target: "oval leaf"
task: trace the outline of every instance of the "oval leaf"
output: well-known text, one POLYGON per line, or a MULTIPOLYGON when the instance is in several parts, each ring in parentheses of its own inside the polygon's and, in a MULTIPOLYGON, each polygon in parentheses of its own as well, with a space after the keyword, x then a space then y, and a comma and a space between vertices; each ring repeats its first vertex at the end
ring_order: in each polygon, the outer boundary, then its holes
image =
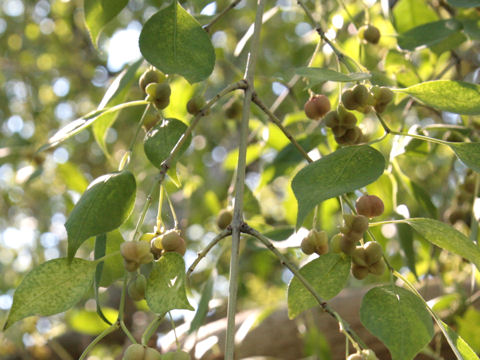
POLYGON ((65 258, 61 258, 48 261, 36 267, 26 275, 16 290, 13 299, 13 303, 9 313, 7 321, 4 327, 4 330, 17 321, 32 315, 47 316, 63 312, 75 305, 92 286, 96 264, 95 262, 85 260, 76 258, 71 261, 65 258))
POLYGON ((139 40, 140 51, 146 60, 163 72, 169 74, 178 74, 183 76, 191 83, 199 82, 207 78, 213 70, 215 62, 215 54, 213 46, 207 34, 196 20, 189 14, 174 0, 172 4, 164 8, 152 16, 144 25, 139 40))
POLYGON ((402 49, 413 50, 420 46, 431 46, 437 44, 446 39, 455 32, 459 32, 462 27, 461 22, 454 19, 447 19, 449 20, 444 20, 432 22, 415 27, 402 34, 398 38, 398 44, 402 49))
POLYGON ((165 254, 155 263, 147 281, 147 286, 145 296, 147 303, 151 310, 159 314, 162 314, 174 309, 181 309, 194 310, 192 306, 190 305, 186 296, 185 285, 185 264, 183 258, 178 253, 170 252, 165 254))
POLYGON ((371 289, 363 298, 360 310, 360 319, 362 323, 370 332, 381 340, 387 347, 390 350, 393 360, 411 360, 423 347, 429 343, 434 334, 433 327, 433 322, 428 311, 421 299, 409 291, 399 287, 391 285, 386 285, 371 289))
POLYGON ((376 150, 366 145, 360 146, 353 146, 341 148, 333 153, 318 160, 310 164, 298 172, 292 182, 292 188, 298 203, 297 229, 300 227, 308 213, 318 204, 327 199, 358 189, 375 181, 383 173, 385 165, 385 160, 382 154, 376 150))
MULTIPOLYGON (((187 126, 183 122, 177 119, 172 118, 166 119, 161 123, 152 128, 146 135, 144 142, 144 150, 147 157, 152 164, 158 168, 161 168, 161 164, 168 156, 180 138, 186 132, 187 126)), ((188 147, 191 141, 191 135, 183 145, 176 157, 180 156, 188 147)))
POLYGON ((467 166, 476 172, 480 173, 480 143, 449 143, 450 148, 451 148, 462 162, 467 166))
POLYGON ((321 82, 329 81, 342 82, 351 82, 365 80, 371 78, 371 74, 362 72, 358 73, 352 73, 348 74, 342 73, 326 68, 302 67, 295 70, 296 74, 306 78, 313 83, 309 85, 317 84, 321 82))
MULTIPOLYGON (((339 254, 330 253, 321 256, 303 266, 300 270, 300 272, 316 291, 320 297, 326 300, 330 299, 337 295, 345 286, 349 276, 351 263, 350 258, 339 254)), ((288 287, 288 309, 289 317, 293 319, 305 310, 319 305, 317 301, 296 277, 293 277, 288 287)))
POLYGON ((447 2, 451 5, 456 7, 467 8, 476 7, 480 7, 480 0, 447 0, 447 2))
POLYGON ((480 114, 480 85, 460 81, 440 80, 421 83, 404 89, 397 90, 397 91, 406 93, 429 106, 443 111, 447 111, 459 114, 470 115, 480 114))
POLYGON ((461 256, 475 264, 478 270, 480 267, 480 248, 476 245, 468 238, 457 230, 446 224, 436 220, 425 218, 410 218, 412 219, 399 220, 394 222, 404 223, 408 224, 428 241, 435 245, 440 247, 446 250, 461 256))
POLYGON ((68 256, 70 260, 73 257, 80 246, 87 238, 111 231, 119 227, 128 217, 133 209, 135 200, 136 184, 133 174, 128 171, 122 171, 101 176, 91 183, 74 208, 65 225, 68 236, 68 256))
POLYGON ((93 43, 96 47, 99 35, 104 26, 119 14, 124 7, 128 4, 128 0, 84 0, 84 10, 85 22, 93 43))

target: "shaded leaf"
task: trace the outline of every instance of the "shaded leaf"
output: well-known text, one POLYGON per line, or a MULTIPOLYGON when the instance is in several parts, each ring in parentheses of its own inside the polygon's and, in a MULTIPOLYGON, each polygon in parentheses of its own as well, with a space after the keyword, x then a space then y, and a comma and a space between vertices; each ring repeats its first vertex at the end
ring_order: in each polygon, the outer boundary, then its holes
POLYGON ((133 209, 136 192, 136 184, 134 175, 128 171, 122 171, 101 176, 93 181, 73 209, 65 225, 68 236, 68 256, 70 260, 73 257, 80 246, 87 238, 111 231, 119 227, 128 217, 133 209))
POLYGON ((209 309, 209 301, 213 298, 213 293, 214 277, 209 277, 203 289, 201 297, 198 306, 197 310, 193 319, 190 326, 189 333, 191 333, 197 330, 202 326, 204 322, 209 309))
POLYGON ((442 80, 424 82, 404 89, 395 90, 408 94, 413 97, 429 106, 443 111, 447 111, 459 114, 470 115, 480 114, 480 85, 460 81, 442 80))
POLYGON ((93 43, 96 47, 97 45, 98 38, 103 27, 119 14, 124 7, 128 4, 128 0, 84 0, 84 13, 86 25, 91 37, 93 43))
POLYGON ((91 287, 93 282, 96 263, 94 262, 76 258, 71 261, 65 258, 61 258, 48 261, 36 267, 26 275, 14 293, 13 303, 4 327, 4 330, 17 321, 32 315, 47 316, 63 312, 75 305, 91 287))
POLYGON ((462 30, 462 23, 454 19, 449 19, 447 20, 442 20, 424 24, 409 30, 398 37, 398 45, 402 48, 408 50, 413 50, 420 46, 428 46, 430 47, 446 39, 451 35, 462 30))
MULTIPOLYGON (((161 123, 152 128, 146 135, 144 141, 144 150, 147 157, 152 164, 157 168, 161 168, 161 164, 168 156, 180 138, 185 132, 187 128, 186 124, 179 120, 171 117, 170 119, 166 119, 161 123)), ((187 140, 183 145, 181 149, 177 154, 177 158, 187 149, 191 141, 191 136, 189 136, 187 140)))
MULTIPOLYGON (((108 287, 115 281, 123 277, 125 272, 125 268, 123 262, 123 256, 119 253, 116 255, 110 256, 106 258, 103 262, 103 270, 99 281, 99 285, 103 287, 108 287)), ((106 243, 105 254, 109 255, 120 250, 120 245, 125 241, 119 230, 115 230, 106 234, 106 243)))
MULTIPOLYGON (((351 262, 349 257, 333 253, 327 253, 301 267, 300 272, 313 287, 321 298, 325 300, 329 300, 338 294, 344 287, 348 280, 351 262)), ((294 318, 304 311, 315 306, 319 305, 317 301, 297 278, 293 277, 288 287, 288 311, 290 319, 294 318)))
POLYGON ((424 218, 410 218, 412 219, 398 220, 395 222, 408 224, 428 241, 441 248, 461 256, 475 264, 478 270, 480 267, 480 248, 473 243, 470 239, 457 230, 446 224, 436 220, 424 218))
POLYGON ((160 314, 165 313, 174 309, 181 309, 194 310, 187 300, 185 288, 185 264, 182 256, 174 252, 170 252, 163 255, 159 261, 155 262, 147 281, 147 286, 145 296, 148 305, 153 312, 160 314))
POLYGON ((458 7, 467 8, 476 7, 480 7, 480 0, 447 0, 448 3, 453 6, 458 7))
POLYGON ((416 257, 413 245, 413 231, 411 227, 406 224, 397 224, 398 235, 400 242, 401 247, 405 255, 407 265, 410 270, 414 274, 417 279, 418 276, 416 269, 416 257))
POLYGON ((362 72, 358 73, 351 73, 347 74, 338 72, 327 68, 302 67, 295 70, 296 74, 304 77, 311 81, 311 86, 315 85, 319 83, 327 81, 344 82, 351 82, 365 80, 371 78, 371 74, 362 72))
POLYGON ((196 20, 189 14, 174 0, 170 5, 162 9, 155 14, 144 24, 139 41, 140 50, 145 59, 164 73, 169 74, 178 74, 183 76, 191 83, 199 82, 207 78, 213 70, 215 62, 215 54, 213 46, 207 34, 196 20))
POLYGON ((409 291, 399 287, 391 285, 386 285, 373 288, 363 298, 360 310, 360 319, 362 323, 370 332, 381 340, 387 347, 390 350, 393 360, 411 360, 424 346, 428 344, 434 334, 433 327, 433 322, 427 309, 421 299, 409 291))
POLYGON ((385 165, 385 160, 382 154, 376 150, 366 145, 352 146, 342 148, 308 165, 298 172, 292 182, 292 188, 298 203, 297 228, 299 228, 307 215, 315 206, 325 200, 360 188, 373 182, 383 173, 385 165))
POLYGON ((447 143, 450 147, 464 164, 473 170, 480 173, 480 143, 447 143))

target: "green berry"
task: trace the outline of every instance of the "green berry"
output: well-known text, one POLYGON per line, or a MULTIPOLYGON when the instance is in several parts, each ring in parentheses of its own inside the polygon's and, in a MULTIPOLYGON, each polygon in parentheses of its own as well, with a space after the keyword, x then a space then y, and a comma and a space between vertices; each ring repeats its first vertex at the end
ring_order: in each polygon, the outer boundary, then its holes
POLYGON ((126 350, 123 356, 123 360, 144 360, 145 350, 145 349, 142 345, 138 344, 131 344, 126 350))
POLYGON ((186 246, 185 241, 180 235, 178 230, 170 230, 161 236, 161 245, 165 252, 176 252, 183 256, 186 251, 186 246))
POLYGON ((354 94, 352 90, 347 90, 345 91, 344 91, 341 97, 341 100, 344 107, 349 110, 355 110, 357 107, 358 109, 359 104, 356 100, 354 94))
POLYGON ((145 92, 146 87, 151 83, 160 83, 165 81, 165 75, 159 71, 155 69, 148 69, 140 76, 139 81, 139 87, 145 92))
POLYGON ((337 253, 341 253, 342 251, 340 244, 343 235, 339 233, 332 237, 330 244, 330 249, 331 247, 332 252, 337 253))
POLYGON ((340 239, 339 243, 341 251, 348 255, 352 254, 356 247, 356 240, 353 240, 347 236, 343 235, 342 236, 340 239))
POLYGON ((331 111, 325 116, 324 121, 326 126, 332 128, 333 128, 339 125, 340 121, 340 119, 337 111, 331 111))
POLYGON ((354 250, 351 255, 352 257, 352 262, 357 265, 363 267, 367 267, 368 265, 366 258, 365 249, 361 246, 357 246, 354 250))
POLYGON ((182 351, 177 351, 175 352, 169 352, 162 355, 162 360, 191 360, 191 359, 190 355, 186 352, 182 351))
POLYGON ((331 107, 329 99, 325 95, 319 94, 321 95, 314 95, 305 103, 304 108, 305 114, 311 119, 317 120, 324 116, 329 112, 331 107))
POLYGON ((162 355, 155 349, 149 347, 145 349, 145 354, 143 360, 161 360, 163 359, 162 355))
POLYGON ((361 266, 356 264, 352 264, 352 266, 351 270, 353 275, 356 279, 361 280, 365 278, 369 273, 369 269, 366 267, 361 266))
POLYGON ((310 236, 307 235, 304 239, 303 237, 300 247, 301 249, 304 254, 309 255, 313 254, 315 251, 315 245, 310 236))
POLYGON ((139 274, 131 281, 130 282, 128 286, 128 293, 131 299, 135 301, 139 301, 144 299, 145 297, 146 283, 146 279, 144 275, 143 274, 139 274))
POLYGON ((194 96, 188 101, 186 106, 188 114, 195 115, 206 105, 205 99, 201 96, 194 96))
POLYGON ((371 242, 367 242, 364 246, 366 263, 369 265, 373 264, 377 262, 381 259, 382 259, 383 254, 383 250, 380 244, 376 242, 370 241, 371 242))
POLYGON ((381 36, 380 32, 378 28, 372 25, 363 25, 359 30, 359 36, 367 42, 369 43, 376 44, 379 42, 381 36))
POLYGON ((374 195, 365 195, 358 198, 355 205, 358 214, 371 218, 381 215, 384 211, 384 204, 382 200, 378 197, 374 195))
POLYGON ((361 354, 355 353, 357 354, 352 354, 346 359, 349 360, 364 360, 364 358, 361 354))
POLYGON ((356 215, 353 220, 351 224, 350 230, 356 232, 360 233, 364 233, 368 228, 369 224, 369 222, 368 218, 362 215, 356 215))
POLYGON ((163 83, 150 83, 146 88, 146 92, 148 96, 147 100, 153 102, 156 108, 161 109, 159 110, 166 108, 169 104, 170 100, 171 90, 170 85, 165 82, 163 83))
POLYGON ((352 94, 354 99, 356 103, 360 106, 368 105, 369 97, 369 92, 367 88, 363 85, 361 84, 357 84, 352 90, 352 94))
POLYGON ((228 227, 227 226, 231 224, 233 218, 233 214, 231 210, 227 209, 222 209, 218 215, 217 220, 217 227, 218 225, 219 229, 223 230, 228 227))
POLYGON ((380 259, 379 261, 375 263, 370 265, 368 268, 369 272, 373 274, 378 276, 382 275, 385 271, 386 269, 386 265, 383 259, 380 259))

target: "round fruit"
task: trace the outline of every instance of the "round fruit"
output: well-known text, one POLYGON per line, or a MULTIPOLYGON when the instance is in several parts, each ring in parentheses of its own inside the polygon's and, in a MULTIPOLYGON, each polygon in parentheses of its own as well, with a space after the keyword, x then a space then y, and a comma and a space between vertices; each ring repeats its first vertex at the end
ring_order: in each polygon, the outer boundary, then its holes
POLYGON ((161 245, 163 249, 167 252, 176 252, 183 256, 186 250, 186 245, 184 239, 180 235, 178 230, 170 230, 161 236, 161 245))
POLYGON ((222 209, 218 215, 217 220, 217 226, 222 230, 223 230, 228 227, 227 226, 231 224, 233 218, 233 214, 231 210, 226 209, 222 209))
POLYGON ((342 234, 337 234, 331 239, 330 246, 330 247, 334 253, 338 253, 342 252, 341 245, 340 247, 341 240, 343 236, 342 234))
POLYGON ((372 25, 363 25, 359 30, 359 36, 369 43, 376 44, 379 42, 381 36, 380 32, 378 28, 372 25))
POLYGON ((362 215, 356 215, 354 217, 349 230, 360 233, 364 233, 368 228, 369 224, 369 222, 368 218, 362 215))
POLYGON ((382 259, 383 253, 383 252, 382 248, 380 244, 376 242, 370 241, 371 242, 367 242, 364 246, 365 256, 366 263, 369 265, 373 264, 377 262, 382 259))
POLYGON ((355 205, 358 214, 371 218, 381 215, 384 211, 384 204, 382 200, 378 197, 374 195, 365 195, 358 198, 355 205))
POLYGON ((191 360, 191 359, 190 355, 186 352, 182 351, 178 351, 174 352, 170 352, 163 354, 162 359, 163 360, 191 360))
POLYGON ((337 111, 330 111, 325 117, 324 121, 326 126, 332 128, 333 128, 339 125, 340 121, 339 115, 337 111))
POLYGON ((383 259, 380 259, 379 261, 375 263, 370 265, 368 269, 370 273, 380 276, 381 275, 385 272, 386 268, 386 265, 383 259))
POLYGON ((148 94, 147 101, 152 101, 157 109, 163 109, 168 106, 170 101, 171 89, 169 83, 163 82, 165 83, 153 83, 149 84, 146 88, 146 93, 148 94))
POLYGON ((149 347, 145 349, 145 354, 143 360, 159 360, 163 359, 163 358, 159 352, 155 349, 149 347))
POLYGON ((145 92, 146 87, 151 83, 160 83, 166 80, 164 74, 159 71, 155 69, 147 69, 141 76, 139 80, 139 87, 145 92))
POLYGON ((359 105, 359 104, 356 100, 354 94, 352 90, 348 90, 344 91, 341 97, 341 100, 344 107, 349 110, 355 110, 359 105))
POLYGON ((318 120, 329 112, 331 107, 329 99, 325 95, 319 94, 321 95, 314 95, 305 103, 304 108, 305 114, 311 119, 318 120))
POLYGON ((137 247, 136 243, 132 241, 128 241, 121 244, 120 249, 121 254, 127 262, 128 261, 136 261, 138 260, 137 247))
POLYGON ((143 360, 144 358, 145 353, 145 349, 142 345, 138 344, 131 344, 126 350, 123 356, 123 360, 143 360))
POLYGON ((364 349, 366 350, 362 350, 361 353, 364 359, 365 360, 378 360, 374 351, 370 349, 364 349))
POLYGON ((352 129, 356 127, 357 120, 354 114, 350 112, 345 112, 340 118, 340 125, 347 129, 352 129))
POLYGON ((367 88, 363 85, 361 84, 357 84, 352 90, 352 94, 354 99, 356 103, 360 106, 368 105, 369 96, 369 92, 367 88))
POLYGON ((361 246, 357 246, 352 253, 352 259, 353 263, 359 266, 363 267, 367 267, 368 265, 368 263, 366 257, 365 249, 361 246))
POLYGON ((349 360, 364 360, 364 357, 360 354, 356 353, 358 354, 352 354, 346 359, 349 360))
POLYGON ((310 255, 314 253, 315 251, 315 245, 310 236, 306 236, 302 241, 300 246, 303 253, 307 255, 310 255))
POLYGON ((128 293, 131 299, 135 301, 139 301, 144 299, 145 297, 146 283, 146 279, 144 275, 143 274, 139 274, 136 278, 131 281, 128 286, 128 293))
POLYGON ((356 244, 356 241, 352 241, 351 239, 344 235, 343 234, 339 242, 341 251, 348 255, 352 254, 356 247, 355 242, 356 244))
POLYGON ((187 102, 186 109, 187 107, 187 112, 192 115, 196 115, 205 105, 206 104, 204 98, 201 96, 194 96, 187 102))
POLYGON ((309 233, 309 237, 311 238, 314 245, 314 252, 320 255, 326 254, 328 251, 328 236, 326 232, 324 231, 318 231, 314 229, 312 229, 309 233))
POLYGON ((361 280, 365 278, 369 273, 369 269, 366 267, 360 266, 356 264, 353 264, 351 270, 353 275, 356 279, 361 280))

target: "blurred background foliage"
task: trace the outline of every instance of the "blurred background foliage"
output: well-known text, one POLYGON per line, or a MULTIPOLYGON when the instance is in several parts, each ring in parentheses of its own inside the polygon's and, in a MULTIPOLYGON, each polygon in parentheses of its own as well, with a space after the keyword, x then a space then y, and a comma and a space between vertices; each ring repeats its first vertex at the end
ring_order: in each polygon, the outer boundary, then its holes
MULTIPOLYGON (((45 153, 35 152, 56 130, 97 107, 109 84, 122 70, 141 57, 136 43, 143 23, 161 6, 159 1, 134 0, 103 30, 96 50, 85 27, 81 0, 3 0, 0 4, 0 319, 2 324, 12 303, 13 292, 26 272, 42 262, 66 255, 66 233, 63 225, 74 204, 92 179, 115 170, 129 144, 143 109, 137 107, 123 110, 106 136, 108 155, 99 147, 89 129, 45 153)), ((306 2, 332 41, 373 73, 372 83, 402 88, 426 80, 441 78, 479 82, 479 49, 478 8, 455 8, 442 1, 311 1, 306 2), (463 23, 460 31, 436 44, 407 52, 397 47, 397 36, 422 23, 454 17, 463 23), (366 22, 374 23, 383 33, 379 45, 362 44, 356 35, 357 28, 366 22)), ((224 97, 197 126, 191 145, 176 166, 181 188, 170 181, 166 184, 188 244, 187 267, 216 233, 215 218, 219 210, 231 205, 231 185, 236 162, 239 93, 224 97)), ((409 139, 391 137, 375 146, 391 161, 386 173, 366 190, 383 198, 387 208, 382 218, 424 216, 445 220, 469 235, 473 200, 468 170, 446 148, 409 139)), ((297 246, 312 223, 311 215, 297 234, 292 236, 296 217, 296 202, 289 184, 294 175, 305 163, 281 132, 269 123, 263 113, 253 106, 247 171, 246 218, 250 225, 269 235, 298 264, 306 261, 297 246)), ((313 54, 312 66, 341 70, 328 44, 318 44, 318 36, 294 0, 268 1, 255 82, 256 92, 269 107, 285 89, 298 67, 306 66, 313 54)), ((211 98, 227 85, 242 78, 249 46, 245 35, 255 16, 255 0, 244 0, 211 28, 211 37, 217 56, 215 70, 207 82, 192 86, 180 77, 172 78, 172 100, 164 115, 190 122, 184 105, 195 92, 211 98)), ((51 358, 53 352, 62 358, 62 351, 52 339, 72 330, 89 335, 98 333, 105 327, 94 314, 91 293, 75 310, 49 318, 29 318, 1 334, 0 357, 16 354, 21 358, 51 358)), ((384 225, 373 230, 395 268, 420 279, 438 274, 449 286, 469 279, 472 270, 458 258, 436 250, 406 228, 384 225)), ((291 276, 269 252, 249 238, 242 243, 240 298, 241 308, 279 306, 285 302, 285 290, 291 276)), ((440 113, 398 95, 384 116, 390 127, 455 141, 478 140, 478 118, 440 113)), ((303 106, 309 95, 307 88, 326 94, 336 106, 341 87, 333 82, 310 84, 300 80, 295 83, 275 114, 316 159, 338 147, 329 131, 304 117, 303 106)), ((218 299, 219 309, 226 303, 229 249, 227 240, 212 251, 193 274, 189 296, 196 305, 207 278, 214 277, 213 298, 218 299)), ((132 161, 138 186, 136 210, 120 231, 124 239, 129 239, 157 171, 144 157, 142 142, 138 138, 132 161)), ((207 24, 213 15, 228 5, 228 1, 193 0, 182 3, 203 24, 207 24)), ((341 221, 340 205, 335 198, 320 204, 319 226, 333 236, 341 221)), ((479 330, 478 312, 471 308, 458 314, 459 332, 468 342, 479 330)), ((372 114, 358 116, 364 132, 373 140, 384 133, 372 114)), ((141 64, 124 100, 143 99, 136 81, 147 66, 141 64)), ((119 355, 121 345, 110 347, 97 347, 96 357, 106 359, 119 355)), ((139 303, 131 315, 139 329, 146 323, 145 304, 139 303)), ((154 200, 141 231, 153 231, 158 203, 154 200)), ((104 291, 101 300, 113 308, 119 291, 104 291)), ((324 346, 315 346, 307 339, 306 352, 328 354, 324 346)), ((192 319, 193 312, 173 311, 174 319, 192 319)), ((88 258, 93 247, 83 246, 77 256, 88 258)), ((166 224, 173 226, 173 220, 167 207, 163 213, 166 224)), ((158 121, 158 115, 151 111, 148 122, 158 121)), ((366 284, 352 279, 351 287, 366 284)), ((478 339, 470 344, 479 352, 478 339)), ((366 282, 378 282, 379 278, 369 277, 366 282)), ((465 295, 459 289, 456 301, 465 295)))

